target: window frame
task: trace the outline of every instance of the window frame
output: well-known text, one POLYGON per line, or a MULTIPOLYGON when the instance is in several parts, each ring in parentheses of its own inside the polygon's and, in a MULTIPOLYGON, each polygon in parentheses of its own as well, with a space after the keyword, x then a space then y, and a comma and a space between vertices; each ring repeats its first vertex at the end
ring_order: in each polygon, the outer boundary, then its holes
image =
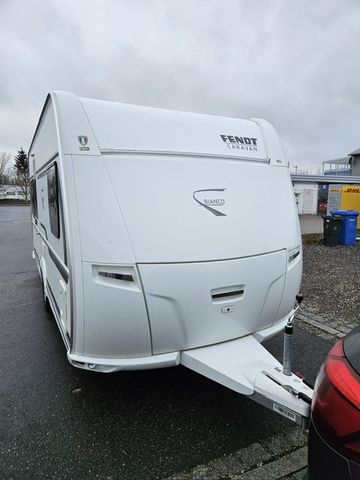
POLYGON ((54 237, 59 239, 61 231, 60 224, 60 211, 59 192, 58 171, 56 162, 47 168, 47 186, 48 208, 49 219, 50 229, 54 237))
POLYGON ((36 183, 36 179, 34 178, 33 177, 30 181, 30 198, 31 210, 33 217, 37 219, 38 217, 38 207, 37 196, 36 183))

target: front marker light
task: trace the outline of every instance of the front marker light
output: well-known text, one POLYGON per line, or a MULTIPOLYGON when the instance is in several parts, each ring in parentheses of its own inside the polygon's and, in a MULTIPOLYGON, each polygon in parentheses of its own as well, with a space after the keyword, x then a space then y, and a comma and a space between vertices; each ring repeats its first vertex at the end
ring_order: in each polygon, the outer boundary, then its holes
POLYGON ((133 282, 134 280, 132 275, 128 274, 111 272, 101 271, 100 272, 99 270, 98 275, 109 278, 113 279, 118 280, 133 282))
POLYGON ((136 267, 135 265, 97 264, 92 264, 92 277, 94 282, 103 286, 111 288, 116 288, 134 291, 141 291, 141 284, 138 276, 136 267))
POLYGON ((288 250, 288 264, 295 260, 300 254, 301 251, 301 247, 299 246, 292 248, 288 250))

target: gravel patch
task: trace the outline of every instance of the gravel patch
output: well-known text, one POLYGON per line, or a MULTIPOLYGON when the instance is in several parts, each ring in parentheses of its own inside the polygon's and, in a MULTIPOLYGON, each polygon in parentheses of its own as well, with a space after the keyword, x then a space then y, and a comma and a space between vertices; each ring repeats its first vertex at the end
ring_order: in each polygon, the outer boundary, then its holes
POLYGON ((321 245, 304 245, 303 250, 304 261, 302 287, 305 298, 303 306, 301 310, 308 314, 311 314, 313 319, 345 333, 348 329, 360 324, 360 243, 353 246, 346 246, 328 247, 321 245))

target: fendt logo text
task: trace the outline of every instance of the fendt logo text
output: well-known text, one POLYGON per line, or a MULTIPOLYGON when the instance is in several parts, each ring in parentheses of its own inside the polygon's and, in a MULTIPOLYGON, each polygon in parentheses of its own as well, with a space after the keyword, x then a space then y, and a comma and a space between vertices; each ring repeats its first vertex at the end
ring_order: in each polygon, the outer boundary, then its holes
POLYGON ((222 134, 220 136, 223 141, 229 149, 235 149, 251 151, 257 151, 257 138, 246 137, 242 137, 222 134))

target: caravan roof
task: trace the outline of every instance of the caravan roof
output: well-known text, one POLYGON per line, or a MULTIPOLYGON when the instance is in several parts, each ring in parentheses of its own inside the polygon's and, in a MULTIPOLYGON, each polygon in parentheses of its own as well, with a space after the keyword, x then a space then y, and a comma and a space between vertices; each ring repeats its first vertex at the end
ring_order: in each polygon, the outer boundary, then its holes
MULTIPOLYGON (((98 154, 102 152, 133 152, 213 156, 273 163, 281 166, 286 164, 275 130, 268 122, 258 119, 245 120, 235 118, 168 110, 78 97, 69 92, 57 91, 51 94, 52 99, 61 139, 62 154, 98 154), (78 136, 85 136, 88 140, 87 147, 80 149, 78 136)), ((39 124, 46 113, 46 103, 39 124)))
POLYGON ((253 121, 231 118, 226 118, 208 115, 137 106, 119 103, 79 98, 91 124, 100 149, 114 149, 144 151, 193 153, 200 154, 223 155, 237 157, 252 157, 258 160, 266 160, 266 155, 259 126, 253 121))

